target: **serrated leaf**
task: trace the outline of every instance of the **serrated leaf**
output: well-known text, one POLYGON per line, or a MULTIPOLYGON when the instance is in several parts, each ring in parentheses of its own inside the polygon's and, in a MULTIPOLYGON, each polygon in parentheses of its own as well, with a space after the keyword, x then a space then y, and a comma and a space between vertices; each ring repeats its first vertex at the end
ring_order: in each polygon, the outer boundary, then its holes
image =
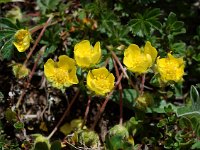
POLYGON ((173 52, 177 54, 181 54, 183 56, 185 54, 186 50, 186 44, 183 42, 179 42, 177 43, 173 43, 170 47, 170 48, 173 52))
POLYGON ((144 15, 146 19, 147 17, 147 20, 154 18, 156 18, 160 16, 160 9, 158 8, 154 8, 156 9, 149 10, 148 9, 144 15))
POLYGON ((54 11, 57 7, 58 3, 59 5, 60 0, 37 0, 37 5, 39 6, 42 13, 43 14, 45 14, 49 11, 54 11))
POLYGON ((13 35, 17 32, 14 30, 0 30, 0 41, 1 41, 10 37, 15 36, 13 35))
POLYGON ((13 55, 14 51, 13 38, 10 38, 9 40, 4 43, 0 50, 0 55, 4 58, 2 59, 6 59, 10 60, 13 55))
POLYGON ((6 28, 12 30, 16 30, 19 28, 8 19, 6 18, 0 18, 0 30, 2 28, 6 28))
POLYGON ((131 28, 132 33, 142 37, 147 36, 149 36, 152 31, 156 29, 156 30, 160 31, 161 24, 158 20, 160 15, 160 9, 155 8, 155 9, 144 11, 146 12, 142 15, 143 14, 137 14, 136 19, 133 19, 128 22, 130 23, 128 23, 131 28))

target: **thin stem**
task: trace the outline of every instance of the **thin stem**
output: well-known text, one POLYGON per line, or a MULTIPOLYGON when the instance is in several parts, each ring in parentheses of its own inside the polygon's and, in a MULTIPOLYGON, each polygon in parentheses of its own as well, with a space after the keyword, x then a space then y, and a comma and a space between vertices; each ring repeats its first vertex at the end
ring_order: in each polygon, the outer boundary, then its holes
MULTIPOLYGON (((119 91, 120 105, 120 119, 119 124, 122 125, 123 121, 123 105, 122 92, 122 86, 121 81, 118 86, 119 91)), ((117 78, 119 78, 119 71, 116 63, 114 59, 113 60, 115 69, 117 78)))
POLYGON ((60 119, 56 126, 55 127, 50 134, 49 133, 48 139, 50 139, 58 129, 58 128, 64 119, 68 114, 72 106, 79 94, 80 90, 78 89, 75 95, 69 104, 63 115, 60 119))
POLYGON ((144 91, 145 78, 145 74, 143 74, 142 77, 140 89, 140 94, 143 95, 144 91))
POLYGON ((82 128, 83 128, 86 123, 87 117, 89 112, 91 100, 91 96, 88 96, 88 100, 86 109, 83 121, 82 128))
POLYGON ((47 27, 51 21, 53 17, 52 15, 50 18, 49 16, 49 18, 43 27, 43 28, 35 42, 33 46, 27 56, 26 60, 25 60, 23 65, 26 66, 26 65, 28 61, 32 55, 32 54, 40 40, 41 40, 41 38, 43 35, 47 27))
POLYGON ((117 82, 116 82, 115 86, 112 91, 108 94, 103 104, 97 114, 95 118, 95 120, 91 128, 91 130, 95 130, 94 129, 99 119, 105 108, 108 101, 114 90, 115 88, 116 90, 116 88, 120 82, 123 76, 123 73, 121 73, 120 77, 119 77, 117 82))

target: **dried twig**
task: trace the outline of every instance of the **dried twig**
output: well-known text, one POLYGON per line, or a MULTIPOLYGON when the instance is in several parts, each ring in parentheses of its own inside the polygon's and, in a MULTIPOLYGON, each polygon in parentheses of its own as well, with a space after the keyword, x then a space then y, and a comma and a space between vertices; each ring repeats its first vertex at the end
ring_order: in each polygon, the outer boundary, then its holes
POLYGON ((73 98, 70 102, 68 106, 63 115, 55 127, 49 135, 48 138, 49 139, 52 137, 57 130, 60 125, 64 119, 68 114, 72 106, 79 94, 80 90, 78 89, 76 92, 75 96, 73 98))

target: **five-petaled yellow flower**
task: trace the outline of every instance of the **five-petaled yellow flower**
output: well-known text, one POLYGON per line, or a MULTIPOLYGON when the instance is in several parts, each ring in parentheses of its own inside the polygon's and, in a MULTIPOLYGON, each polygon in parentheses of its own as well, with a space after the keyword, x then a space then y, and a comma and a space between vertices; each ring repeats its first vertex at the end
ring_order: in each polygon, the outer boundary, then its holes
POLYGON ((83 68, 87 68, 98 63, 101 57, 101 53, 100 42, 96 42, 96 43, 93 48, 92 46, 91 46, 89 41, 88 40, 84 40, 79 43, 75 45, 74 50, 74 57, 76 61, 77 65, 83 68))
POLYGON ((58 62, 54 62, 52 59, 48 59, 44 66, 44 73, 48 81, 52 83, 52 86, 57 88, 59 89, 63 89, 72 85, 73 84, 78 84, 78 80, 76 74, 76 68, 74 59, 71 58, 65 55, 61 55, 60 57, 59 55, 59 60, 58 62))
POLYGON ((114 82, 115 78, 113 74, 108 71, 105 67, 101 67, 103 68, 95 69, 94 69, 90 71, 89 72, 87 76, 87 86, 90 90, 95 92, 96 95, 100 95, 104 96, 107 93, 111 91, 114 87, 114 82))
POLYGON ((129 47, 125 50, 124 55, 123 63, 125 64, 128 69, 129 70, 135 73, 141 74, 146 72, 153 64, 157 56, 157 50, 153 47, 149 41, 147 41, 145 45, 144 50, 139 48, 138 45, 134 44, 129 45, 129 47))
POLYGON ((181 81, 184 74, 184 67, 185 67, 184 63, 183 58, 177 58, 173 57, 170 53, 168 53, 168 57, 166 58, 157 59, 157 69, 161 77, 161 80, 164 82, 173 81, 177 82, 181 81))
POLYGON ((23 52, 27 50, 29 48, 31 40, 31 35, 29 31, 24 29, 21 29, 17 31, 14 36, 14 41, 13 43, 19 52, 23 52))

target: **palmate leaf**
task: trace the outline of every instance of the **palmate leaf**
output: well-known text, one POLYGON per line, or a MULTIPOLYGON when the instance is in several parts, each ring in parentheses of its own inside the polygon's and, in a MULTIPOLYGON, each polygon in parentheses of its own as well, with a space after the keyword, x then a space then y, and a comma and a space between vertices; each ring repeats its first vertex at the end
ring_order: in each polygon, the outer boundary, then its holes
POLYGON ((14 41, 14 35, 19 28, 18 26, 12 23, 9 19, 5 18, 0 18, 0 57, 4 59, 8 59, 9 60, 13 56, 14 50, 13 39, 14 41))
POLYGON ((37 5, 39 6, 42 13, 42 14, 46 14, 49 10, 52 11, 54 11, 57 7, 58 9, 57 5, 59 4, 60 0, 37 0, 37 5))
POLYGON ((145 11, 144 14, 137 14, 135 19, 130 20, 129 25, 130 27, 131 25, 131 31, 132 33, 141 37, 148 36, 152 31, 153 30, 157 30, 159 31, 162 25, 161 24, 158 20, 160 15, 160 9, 156 8, 154 9, 145 11))
POLYGON ((1 31, 4 27, 4 29, 13 30, 17 30, 18 29, 17 25, 13 24, 9 19, 5 18, 0 18, 0 29, 1 31))
POLYGON ((173 36, 181 34, 186 33, 186 29, 184 27, 184 22, 180 21, 178 21, 175 13, 171 12, 168 17, 166 23, 166 29, 167 33, 173 35, 173 36))

